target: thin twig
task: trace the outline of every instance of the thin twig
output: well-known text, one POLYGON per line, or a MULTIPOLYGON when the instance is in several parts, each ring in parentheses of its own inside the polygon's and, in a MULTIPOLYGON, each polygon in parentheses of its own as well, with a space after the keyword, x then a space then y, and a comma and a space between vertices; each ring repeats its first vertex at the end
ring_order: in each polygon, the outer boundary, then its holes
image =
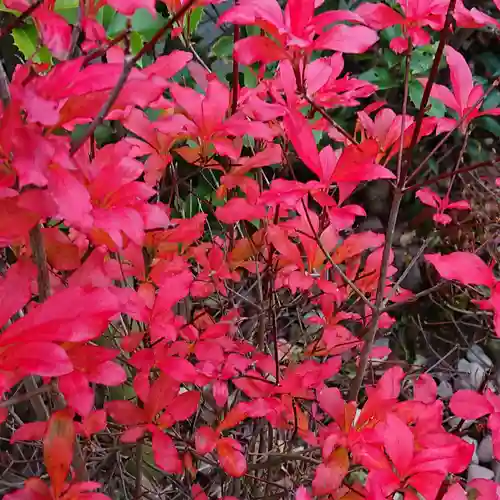
POLYGON ((411 191, 419 189, 426 186, 434 184, 442 180, 464 173, 471 172, 478 169, 482 167, 495 166, 500 162, 500 158, 492 161, 485 161, 477 163, 464 167, 454 170, 451 172, 446 172, 437 176, 417 184, 414 184, 405 188, 404 191, 405 193, 411 191))
POLYGON ((404 280, 408 275, 411 270, 416 264, 425 250, 429 244, 434 235, 434 231, 422 244, 418 251, 397 281, 393 286, 391 291, 384 300, 382 306, 385 308, 387 304, 394 295, 401 285, 404 280))
POLYGON ((353 144, 359 148, 359 142, 348 132, 342 127, 338 124, 335 121, 326 111, 324 108, 318 105, 306 94, 304 94, 303 97, 311 106, 315 111, 320 113, 336 130, 353 144))
POLYGON ((34 397, 38 396, 42 394, 51 392, 54 388, 48 384, 37 388, 30 392, 23 393, 13 397, 7 400, 0 402, 0 408, 7 408, 10 406, 18 404, 29 400, 34 397))

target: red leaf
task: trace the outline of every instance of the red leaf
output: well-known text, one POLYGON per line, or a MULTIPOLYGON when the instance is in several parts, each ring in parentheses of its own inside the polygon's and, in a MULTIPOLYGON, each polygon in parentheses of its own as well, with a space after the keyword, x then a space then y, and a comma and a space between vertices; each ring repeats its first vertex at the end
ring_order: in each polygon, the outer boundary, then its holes
POLYGON ((460 390, 453 395, 450 401, 450 410, 456 415, 464 419, 473 420, 480 418, 490 413, 494 410, 492 406, 484 395, 478 393, 472 390, 460 390))
POLYGON ((196 412, 199 402, 201 395, 198 391, 188 391, 176 397, 168 407, 167 411, 176 422, 185 420, 189 418, 196 412))
POLYGON ((52 487, 54 495, 57 499, 63 490, 73 457, 73 449, 75 438, 75 431, 72 417, 65 411, 61 411, 53 414, 49 420, 46 434, 43 442, 44 462, 51 480, 52 487))
POLYGON ((156 463, 158 467, 167 472, 173 474, 178 474, 182 473, 182 464, 177 450, 171 437, 158 430, 158 431, 153 432, 152 441, 152 446, 155 463, 156 463))
POLYGON ((82 431, 85 436, 89 438, 94 434, 98 432, 103 431, 106 427, 107 422, 106 419, 106 410, 98 410, 92 412, 88 415, 82 420, 82 431))
POLYGON ((401 389, 401 382, 405 375, 401 367, 392 367, 385 372, 378 382, 375 391, 377 397, 381 399, 393 399, 398 397, 400 393, 401 389))
POLYGON ((89 385, 88 379, 81 372, 75 371, 59 378, 58 385, 60 390, 64 396, 68 406, 75 410, 80 415, 85 417, 91 412, 94 402, 94 393, 92 389, 89 385))
POLYGON ((162 360, 158 364, 159 368, 167 375, 178 382, 187 383, 194 383, 197 377, 197 372, 194 366, 186 359, 170 356, 162 360))
POLYGON ((80 255, 79 250, 76 244, 72 243, 68 236, 57 228, 43 228, 42 231, 43 239, 47 254, 47 259, 51 266, 60 271, 67 271, 77 269, 80 265, 80 255))
POLYGON ((4 326, 10 318, 22 308, 31 299, 31 286, 37 275, 37 270, 35 265, 27 260, 20 260, 13 265, 8 270, 5 277, 0 278, 0 326, 4 326))
POLYGON ((478 285, 483 285, 488 287, 492 287, 494 282, 494 277, 492 271, 481 258, 474 254, 466 252, 455 252, 447 255, 437 254, 425 255, 425 259, 433 265, 441 277, 448 280, 455 280, 463 284, 478 285))
POLYGON ((383 234, 375 233, 371 231, 353 234, 344 240, 344 241, 335 251, 333 258, 334 262, 338 264, 358 255, 366 250, 380 247, 385 242, 385 237, 383 234))
POLYGON ((337 448, 330 456, 325 464, 321 464, 317 467, 314 479, 312 483, 313 490, 313 494, 317 496, 332 494, 340 487, 346 474, 347 474, 349 466, 349 460, 346 448, 337 448))
POLYGON ((293 145, 299 157, 304 163, 318 178, 322 178, 322 170, 319 156, 315 140, 309 123, 301 113, 295 110, 290 110, 284 117, 284 125, 289 139, 293 145))
POLYGON ((235 440, 231 438, 223 438, 218 441, 216 446, 220 464, 226 473, 233 477, 242 477, 247 471, 247 464, 244 456, 241 452, 241 445, 235 440))
POLYGON ((34 11, 33 17, 37 22, 38 26, 44 45, 59 59, 63 60, 67 58, 71 47, 72 33, 71 27, 64 17, 46 8, 40 7, 34 11))
POLYGON ((110 401, 105 404, 105 411, 118 423, 124 425, 136 425, 147 422, 145 411, 139 408, 129 401, 110 401))
POLYGON ((264 64, 266 64, 287 58, 287 53, 268 37, 260 36, 250 36, 236 42, 234 49, 234 58, 240 63, 246 65, 250 65, 258 61, 264 64))
POLYGON ((233 224, 242 220, 250 221, 263 218, 267 214, 264 206, 250 204, 246 198, 231 198, 224 206, 216 208, 215 215, 220 221, 226 224, 233 224))
POLYGON ((407 425, 402 422, 399 418, 394 415, 389 413, 386 418, 384 433, 384 446, 387 453, 392 462, 402 477, 406 476, 407 471, 412 461, 414 452, 414 437, 412 432, 407 425))
POLYGON ((203 426, 196 430, 195 437, 195 445, 197 452, 203 454, 210 453, 214 449, 219 438, 218 433, 209 427, 203 426))
MULTIPOLYGON (((65 350, 61 346, 46 342, 29 342, 29 347, 25 346, 21 348, 17 345, 10 346, 0 351, 0 366, 2 370, 9 371, 20 374, 22 376, 30 374, 50 377, 64 375, 69 373, 73 370, 73 366, 65 350)), ((4 333, 9 333, 9 329, 4 333)), ((0 337, 0 345, 2 339, 0 337)))
POLYGON ((404 20, 402 16, 390 7, 382 3, 362 3, 355 11, 355 13, 362 17, 362 18, 368 27, 378 30, 382 30, 397 24, 401 24, 404 20))
POLYGON ((31 422, 29 423, 25 423, 14 432, 11 438, 10 443, 15 443, 19 441, 37 441, 42 439, 47 429, 47 422, 31 422))
POLYGON ((127 375, 124 369, 119 365, 115 362, 111 361, 107 361, 100 364, 88 373, 88 379, 92 382, 106 385, 111 386, 117 386, 123 383, 127 379, 127 375))

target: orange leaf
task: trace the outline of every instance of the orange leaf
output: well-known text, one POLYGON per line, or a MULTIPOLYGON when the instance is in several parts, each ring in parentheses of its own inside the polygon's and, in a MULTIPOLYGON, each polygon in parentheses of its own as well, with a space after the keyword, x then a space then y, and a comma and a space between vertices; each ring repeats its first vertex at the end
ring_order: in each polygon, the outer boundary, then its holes
POLYGON ((219 458, 219 462, 226 473, 233 477, 242 477, 247 471, 247 465, 246 460, 241 450, 241 445, 235 440, 231 438, 224 438, 219 440, 216 446, 219 458))
POLYGON ((44 462, 51 480, 54 496, 57 499, 62 492, 69 470, 73 455, 73 449, 75 438, 75 433, 73 419, 69 412, 63 410, 53 414, 48 423, 48 429, 43 441, 44 449, 44 462))

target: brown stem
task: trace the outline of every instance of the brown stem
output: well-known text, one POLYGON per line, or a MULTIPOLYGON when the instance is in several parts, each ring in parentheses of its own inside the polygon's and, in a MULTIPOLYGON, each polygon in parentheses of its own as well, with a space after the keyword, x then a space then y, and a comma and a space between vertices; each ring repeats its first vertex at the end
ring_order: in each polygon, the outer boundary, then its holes
MULTIPOLYGON (((232 101, 231 114, 235 114, 237 110, 238 101, 239 97, 239 65, 236 59, 233 56, 232 81, 232 101)), ((239 26, 235 25, 234 28, 234 47, 240 38, 240 31, 239 26)))
POLYGON ((47 262, 47 258, 40 225, 38 223, 30 232, 30 242, 33 255, 33 259, 38 271, 37 276, 38 292, 39 300, 41 303, 46 301, 51 294, 50 287, 49 272, 47 262))

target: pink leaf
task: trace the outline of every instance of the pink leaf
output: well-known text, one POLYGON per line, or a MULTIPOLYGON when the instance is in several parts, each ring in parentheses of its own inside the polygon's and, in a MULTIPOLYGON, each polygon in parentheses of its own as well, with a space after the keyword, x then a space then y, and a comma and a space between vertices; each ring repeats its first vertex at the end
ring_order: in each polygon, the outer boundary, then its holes
POLYGON ((469 390, 460 390, 453 395, 450 401, 450 408, 453 413, 459 417, 471 420, 477 419, 493 411, 493 408, 484 395, 479 394, 475 391, 469 390))
POLYGON ((113 9, 122 14, 129 16, 133 15, 137 9, 143 8, 147 10, 154 16, 156 16, 155 4, 155 0, 105 0, 104 3, 112 7, 113 9))
POLYGON ((450 68, 450 75, 453 91, 463 113, 466 110, 470 94, 473 88, 473 81, 471 71, 469 65, 462 55, 450 46, 447 46, 445 50, 446 58, 448 64, 450 68))
POLYGON ((30 342, 28 347, 24 346, 20 348, 15 345, 7 348, 0 352, 0 366, 2 370, 18 373, 24 376, 30 374, 50 377, 65 375, 69 373, 73 370, 73 366, 65 350, 58 345, 46 342, 30 342))
POLYGON ((429 188, 422 188, 416 192, 416 197, 423 203, 434 208, 439 208, 441 202, 441 198, 429 188))
POLYGON ((379 37, 375 31, 364 26, 356 26, 336 25, 318 38, 314 45, 316 49, 327 49, 345 53, 356 54, 364 53, 377 42, 379 37))
POLYGON ((338 423, 341 424, 344 417, 344 413, 345 403, 343 398, 338 388, 324 388, 320 393, 318 397, 318 402, 322 410, 324 411, 338 423))
POLYGON ((428 374, 424 373, 424 374, 419 375, 418 379, 414 381, 414 400, 422 402, 426 404, 432 404, 436 400, 437 394, 437 387, 436 383, 432 377, 428 374))
POLYGON ((304 486, 300 486, 297 490, 295 494, 295 500, 312 500, 312 498, 307 490, 304 486))

